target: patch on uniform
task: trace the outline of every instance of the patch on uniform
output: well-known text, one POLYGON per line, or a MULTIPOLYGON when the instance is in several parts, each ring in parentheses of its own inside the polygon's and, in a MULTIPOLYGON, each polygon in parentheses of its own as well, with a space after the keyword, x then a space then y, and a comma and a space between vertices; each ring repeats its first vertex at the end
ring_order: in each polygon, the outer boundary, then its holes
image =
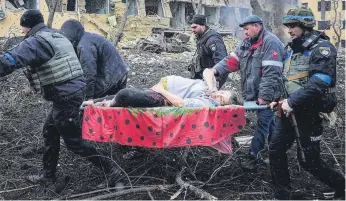
POLYGON ((274 51, 272 54, 272 57, 276 59, 278 57, 278 53, 274 51))
POLYGON ((210 51, 216 51, 216 45, 215 44, 212 44, 208 47, 212 50, 210 51))
POLYGON ((328 57, 331 53, 330 47, 319 47, 319 50, 322 55, 326 57, 328 57))

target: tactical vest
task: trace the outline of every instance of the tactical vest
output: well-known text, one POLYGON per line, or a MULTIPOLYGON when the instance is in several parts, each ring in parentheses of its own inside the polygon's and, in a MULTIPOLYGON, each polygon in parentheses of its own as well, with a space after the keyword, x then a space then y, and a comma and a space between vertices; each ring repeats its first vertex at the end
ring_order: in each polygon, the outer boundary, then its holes
POLYGON ((312 47, 302 53, 296 53, 291 56, 289 63, 285 68, 285 75, 286 79, 287 79, 285 83, 287 91, 289 95, 293 93, 295 91, 303 87, 307 82, 309 78, 309 63, 311 55, 311 53, 316 46, 321 42, 326 41, 323 39, 319 39, 312 47))
POLYGON ((291 94, 302 87, 307 83, 309 74, 309 65, 311 50, 305 50, 304 53, 296 53, 292 55, 290 61, 290 65, 285 68, 285 76, 287 79, 285 83, 287 91, 289 95, 291 94))
POLYGON ((83 75, 83 71, 80 64, 77 56, 73 47, 67 38, 58 33, 44 32, 39 32, 34 35, 44 38, 50 45, 53 49, 55 54, 49 61, 42 65, 37 67, 27 66, 27 76, 29 80, 31 86, 37 91, 41 91, 41 87, 49 85, 62 83, 64 82, 83 75))

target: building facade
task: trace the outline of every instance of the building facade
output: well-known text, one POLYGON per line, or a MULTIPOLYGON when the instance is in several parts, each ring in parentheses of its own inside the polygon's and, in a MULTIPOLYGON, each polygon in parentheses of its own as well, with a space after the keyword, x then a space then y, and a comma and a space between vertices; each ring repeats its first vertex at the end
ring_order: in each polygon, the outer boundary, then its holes
POLYGON ((322 0, 300 0, 300 4, 307 6, 312 9, 316 19, 316 25, 315 29, 322 31, 325 30, 325 33, 329 36, 332 43, 337 46, 345 48, 345 8, 346 0, 324 0, 324 6, 322 0))
POLYGON ((190 32, 190 21, 194 13, 198 12, 207 16, 207 22, 212 28, 230 35, 242 38, 242 30, 238 26, 247 16, 257 12, 259 7, 263 11, 266 21, 270 21, 273 27, 278 28, 285 10, 289 7, 298 4, 298 0, 258 0, 258 5, 254 10, 249 0, 145 0, 41 0, 0 0, 0 37, 10 37, 22 35, 19 24, 19 20, 25 9, 39 9, 43 14, 47 23, 50 8, 56 7, 52 27, 58 29, 61 27, 62 23, 68 19, 78 19, 84 26, 86 31, 100 34, 110 38, 114 36, 117 30, 123 15, 128 1, 129 1, 128 18, 124 30, 124 34, 122 40, 133 40, 150 35, 154 28, 167 28, 190 32), (55 1, 60 3, 55 5, 55 1))

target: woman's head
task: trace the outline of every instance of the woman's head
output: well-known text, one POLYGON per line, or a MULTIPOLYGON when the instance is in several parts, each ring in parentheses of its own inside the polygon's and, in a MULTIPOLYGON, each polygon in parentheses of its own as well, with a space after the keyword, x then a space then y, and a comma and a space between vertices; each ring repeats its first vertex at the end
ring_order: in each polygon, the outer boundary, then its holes
POLYGON ((211 95, 211 97, 220 103, 220 105, 227 105, 238 104, 242 104, 240 99, 237 93, 230 91, 221 90, 219 91, 213 92, 211 95))

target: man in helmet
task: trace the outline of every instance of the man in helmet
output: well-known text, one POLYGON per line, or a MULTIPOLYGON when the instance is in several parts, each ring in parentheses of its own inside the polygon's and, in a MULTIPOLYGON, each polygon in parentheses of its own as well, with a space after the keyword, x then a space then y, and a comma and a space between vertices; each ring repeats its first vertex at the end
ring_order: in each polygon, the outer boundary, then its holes
MULTIPOLYGON (((214 30, 210 29, 207 25, 206 16, 197 14, 193 16, 191 23, 192 32, 195 34, 197 41, 197 45, 195 54, 192 60, 192 64, 188 68, 191 74, 191 79, 203 79, 203 70, 207 68, 211 68, 217 63, 227 56, 227 50, 221 35, 214 30)), ((219 77, 218 82, 218 89, 220 89, 226 81, 229 73, 225 73, 224 75, 219 77)))
MULTIPOLYGON (((220 76, 230 72, 240 70, 241 74, 241 82, 242 94, 244 101, 258 101, 259 104, 264 105, 268 104, 273 101, 279 99, 282 91, 280 85, 281 73, 283 66, 283 59, 285 55, 284 46, 276 36, 265 29, 262 19, 254 14, 244 19, 245 20, 238 26, 242 27, 244 32, 247 37, 236 47, 235 51, 214 66, 209 72, 213 76, 220 76)), ((255 163, 261 161, 260 151, 264 149, 266 139, 269 132, 269 126, 273 118, 273 112, 269 109, 256 112, 258 117, 256 130, 250 146, 249 154, 249 158, 243 163, 244 167, 251 169, 255 168, 255 163)))
POLYGON ((36 175, 31 175, 27 179, 34 183, 45 182, 54 182, 56 173, 60 147, 60 137, 62 137, 68 149, 73 152, 87 159, 107 174, 112 177, 107 180, 115 181, 120 174, 120 172, 112 162, 101 156, 97 150, 86 142, 82 140, 79 113, 79 107, 85 96, 85 84, 83 75, 83 71, 71 43, 62 35, 54 32, 45 25, 43 16, 39 10, 28 10, 21 16, 20 23, 26 38, 17 46, 12 50, 0 56, 0 77, 5 76, 20 68, 25 67, 27 71, 26 75, 33 89, 42 93, 44 99, 53 103, 43 128, 43 135, 45 146, 45 150, 43 156, 43 171, 36 175))
MULTIPOLYGON (((295 140, 295 133, 289 120, 289 115, 293 110, 296 118, 300 135, 300 140, 304 154, 305 161, 298 155, 298 160, 302 167, 320 180, 335 190, 335 198, 345 198, 345 179, 343 175, 329 166, 320 157, 320 142, 322 135, 322 121, 319 115, 320 111, 326 113, 331 112, 336 105, 337 101, 334 89, 336 82, 336 59, 337 53, 335 47, 329 42, 329 38, 321 32, 313 30, 315 23, 315 19, 312 11, 308 8, 295 8, 289 10, 287 14, 283 19, 283 24, 288 27, 288 32, 291 36, 292 40, 287 47, 292 53, 290 65, 286 67, 284 72, 287 79, 285 83, 289 97, 281 101, 282 105, 275 119, 273 128, 269 138, 269 148, 270 170, 273 182, 275 186, 275 195, 277 199, 290 199, 290 179, 286 152, 295 140)), ((277 103, 271 103, 272 107, 277 103)))

